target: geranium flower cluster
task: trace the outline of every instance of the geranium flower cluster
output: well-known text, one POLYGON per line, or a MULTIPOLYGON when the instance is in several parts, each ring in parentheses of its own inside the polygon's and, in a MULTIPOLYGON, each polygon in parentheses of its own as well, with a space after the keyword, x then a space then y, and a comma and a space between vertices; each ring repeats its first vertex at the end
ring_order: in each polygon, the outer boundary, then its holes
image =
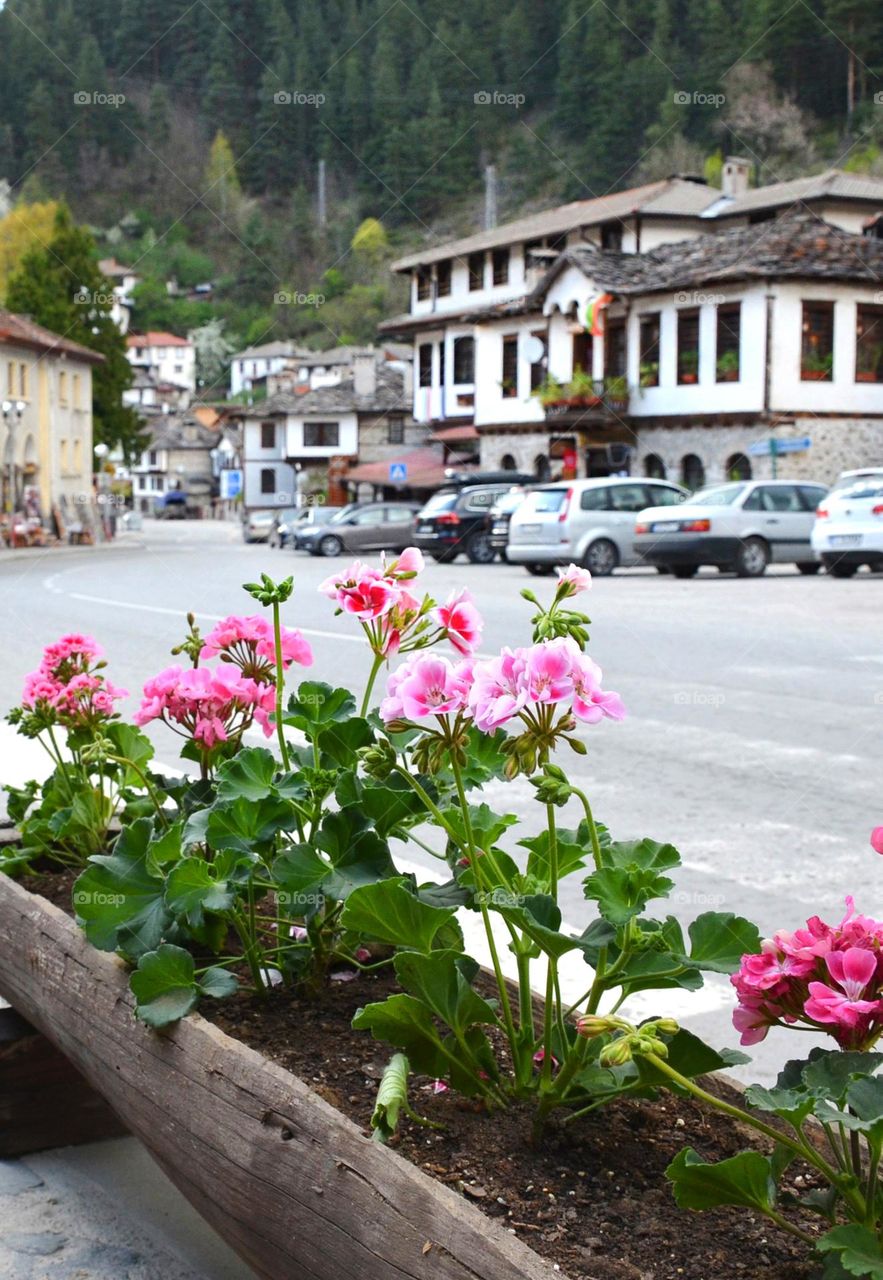
POLYGON ((504 649, 499 657, 488 660, 453 663, 442 657, 415 655, 390 676, 380 715, 387 722, 399 719, 418 720, 428 716, 462 714, 472 718, 479 729, 489 733, 518 717, 528 721, 540 707, 563 707, 585 723, 596 723, 605 717, 622 720, 626 711, 618 694, 601 689, 602 669, 569 637, 562 637, 517 649, 504 649))
POLYGON ((347 613, 360 620, 376 657, 388 659, 401 652, 422 648, 446 639, 462 654, 470 654, 479 645, 483 622, 466 589, 454 594, 440 607, 426 594, 419 600, 409 588, 424 567, 424 555, 416 548, 408 548, 395 561, 376 567, 356 561, 344 571, 333 574, 320 585, 319 591, 335 602, 339 612, 347 613))
POLYGON ((78 633, 71 633, 45 648, 39 668, 26 677, 22 697, 22 707, 46 725, 57 723, 68 729, 81 730, 92 729, 116 716, 115 703, 127 695, 126 691, 113 685, 103 674, 103 651, 92 637, 78 633))
MULTIPOLYGON (((205 661, 217 657, 223 662, 236 665, 244 675, 261 683, 274 680, 276 668, 276 649, 273 625, 268 618, 258 615, 242 617, 233 615, 221 620, 205 638, 200 654, 200 660, 205 661)), ((307 667, 313 665, 312 649, 299 630, 280 627, 282 668, 286 670, 294 663, 307 667)))
MULTIPOLYGON (((269 718, 275 709, 276 646, 273 625, 267 618, 256 616, 229 616, 218 623, 201 644, 200 661, 219 658, 219 666, 169 667, 145 684, 141 706, 133 718, 139 726, 160 718, 182 736, 191 737, 202 747, 209 750, 226 741, 239 739, 254 721, 260 725, 268 738, 275 732, 269 718)), ((309 667, 314 662, 311 648, 298 629, 280 628, 281 658, 284 670, 294 663, 309 667)))
POLYGON ((848 897, 846 915, 836 927, 814 917, 794 933, 779 932, 763 943, 760 954, 743 955, 739 972, 730 978, 740 1000, 732 1018, 745 1046, 763 1041, 771 1025, 806 1025, 832 1035, 842 1049, 859 1050, 869 1049, 883 1032, 883 923, 855 913, 853 898, 848 897))
POLYGON ((208 750, 230 739, 238 739, 253 722, 260 724, 266 736, 271 737, 274 731, 269 718, 275 707, 275 685, 271 682, 260 682, 244 675, 234 666, 228 664, 212 668, 206 666, 186 669, 174 664, 149 680, 144 686, 142 703, 132 719, 140 726, 159 718, 182 736, 191 738, 208 750))

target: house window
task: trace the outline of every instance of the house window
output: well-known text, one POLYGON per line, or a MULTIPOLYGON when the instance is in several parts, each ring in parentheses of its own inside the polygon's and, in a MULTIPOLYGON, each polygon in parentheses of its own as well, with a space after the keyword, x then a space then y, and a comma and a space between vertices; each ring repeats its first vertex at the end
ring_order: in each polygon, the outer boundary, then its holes
POLYGON ((68 401, 67 374, 65 371, 59 371, 59 379, 58 383, 59 395, 59 403, 66 406, 68 401))
POLYGON ((856 381, 869 382, 883 382, 883 307, 875 306, 857 305, 856 351, 856 381))
POLYGON ((154 467, 158 466, 158 450, 150 450, 148 454, 148 464, 150 467, 154 467))
POLYGON ((483 252, 469 254, 468 263, 468 285, 469 291, 480 291, 484 286, 485 256, 483 252))
POLYGON ((438 263, 436 268, 437 294, 439 297, 451 295, 452 279, 452 264, 450 260, 446 260, 438 263))
POLYGON ((262 468, 260 474, 260 490, 262 495, 271 495, 276 493, 276 474, 274 468, 262 468))
POLYGON ((424 343, 419 346, 418 354, 419 370, 419 387, 430 387, 432 383, 433 344, 429 343, 424 343))
POLYGON ((574 374, 580 371, 591 376, 593 371, 593 340, 591 334, 584 330, 573 335, 572 346, 572 369, 574 374))
POLYGON ((73 374, 73 406, 75 410, 79 410, 81 407, 81 379, 79 374, 73 374))
POLYGON ((695 491, 703 487, 705 483, 705 472, 704 465, 700 457, 694 454, 687 454, 681 460, 681 481, 690 491, 695 491))
POLYGON ((677 312, 677 380, 679 384, 694 384, 698 382, 699 351, 699 310, 677 312))
POLYGON ((626 374, 626 330, 625 319, 608 319, 605 338, 605 378, 623 378, 626 374))
POLYGON ((304 447, 339 447, 339 422, 306 422, 304 426, 304 447))
POLYGON ((716 382, 738 381, 740 376, 741 303, 718 306, 717 313, 716 340, 716 382))
POLYGON ((60 466, 62 474, 67 474, 68 470, 68 443, 66 439, 59 440, 59 450, 60 466))
POLYGON ((82 468, 82 442, 79 438, 74 440, 73 445, 73 469, 74 473, 79 474, 82 468))
POLYGON ((24 363, 19 363, 19 393, 21 397, 26 399, 28 396, 28 366, 24 363))
POLYGON ((517 396, 518 350, 518 335, 504 335, 502 349, 502 368, 501 389, 503 398, 513 398, 517 396))
POLYGON ((660 340, 660 313, 652 313, 640 316, 639 333, 639 378, 641 387, 655 387, 659 385, 660 340))
POLYGON ((510 251, 508 247, 494 250, 492 256, 492 276, 494 285, 505 285, 509 282, 510 251))
POLYGON ((833 364, 834 318, 834 302, 812 302, 803 302, 802 318, 801 379, 809 381, 831 381, 833 364))
POLYGON ((276 446, 276 424, 272 421, 263 421, 261 424, 261 449, 274 449, 276 446))
POLYGON ((404 442, 404 421, 400 418, 397 418, 388 420, 388 427, 387 438, 389 444, 400 444, 404 442))
POLYGON ((7 364, 7 390, 10 395, 15 394, 15 365, 13 361, 9 361, 7 364))
POLYGON ((432 284, 430 271, 428 267, 419 267, 416 273, 416 295, 418 301, 428 300, 431 296, 431 290, 432 284))
POLYGON ((531 337, 540 341, 543 345, 543 353, 538 359, 531 362, 530 367, 530 387, 531 391, 537 390, 545 380, 547 369, 547 335, 545 331, 541 330, 532 332, 531 337))
POLYGON ((453 339, 453 378, 454 384, 474 384, 474 338, 470 336, 460 336, 453 339))
POLYGON ((622 252, 622 224, 618 222, 613 222, 602 225, 601 230, 601 249, 614 252, 622 252))
POLYGON ((443 389, 446 385, 446 343, 443 338, 439 345, 439 383, 443 389))

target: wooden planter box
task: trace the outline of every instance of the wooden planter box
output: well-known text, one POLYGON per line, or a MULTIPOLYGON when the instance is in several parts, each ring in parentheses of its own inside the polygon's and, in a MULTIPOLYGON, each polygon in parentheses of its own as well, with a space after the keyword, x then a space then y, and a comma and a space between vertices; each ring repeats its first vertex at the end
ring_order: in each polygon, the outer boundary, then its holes
POLYGON ((71 919, 53 905, 0 874, 0 994, 59 1049, 142 1143, 188 1200, 260 1277, 270 1280, 547 1280, 564 1275, 453 1191, 435 1182, 393 1151, 374 1143, 298 1078, 193 1014, 162 1035, 135 1021, 126 969, 116 956, 94 950, 71 919))

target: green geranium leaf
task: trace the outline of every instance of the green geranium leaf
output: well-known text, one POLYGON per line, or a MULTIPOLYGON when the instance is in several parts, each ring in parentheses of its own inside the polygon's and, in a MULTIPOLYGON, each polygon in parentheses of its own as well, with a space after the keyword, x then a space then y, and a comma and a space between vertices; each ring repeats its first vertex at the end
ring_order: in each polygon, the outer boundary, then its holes
POLYGON ((666 1169, 666 1177, 672 1182, 675 1199, 680 1208, 698 1210, 708 1209, 726 1205, 733 1205, 768 1211, 775 1207, 775 1187, 770 1159, 756 1152, 746 1151, 728 1159, 713 1164, 704 1162, 692 1148, 685 1148, 666 1169))
POLYGON ((751 1085, 745 1091, 746 1101, 754 1108, 775 1114, 797 1129, 813 1109, 814 1101, 812 1095, 804 1091, 779 1087, 767 1088, 757 1085, 751 1085))
POLYGON ((203 994, 215 998, 224 998, 235 993, 239 984, 236 975, 219 966, 213 966, 204 972, 198 980, 199 991, 203 994))
POLYGON ((112 742, 116 754, 131 762, 141 773, 132 768, 125 768, 123 781, 125 785, 137 788, 145 786, 140 774, 146 774, 150 763, 154 755, 154 748, 149 738, 135 726, 122 721, 114 721, 103 727, 103 735, 112 742))
POLYGON ((624 924, 640 914, 652 899, 666 896, 673 887, 673 881, 653 869, 636 867, 631 868, 605 867, 591 874, 584 882, 586 897, 597 901, 600 914, 612 923, 619 925, 624 924))
POLYGON ((278 902, 286 909, 286 913, 295 916, 311 914, 321 899, 321 886, 331 872, 330 863, 309 843, 298 843, 287 846, 284 851, 275 861, 272 868, 273 880, 278 886, 276 894, 278 902))
POLYGON ((241 749, 234 757, 221 765, 216 776, 216 789, 218 800, 231 801, 241 798, 255 802, 261 801, 274 791, 273 782, 277 767, 275 756, 265 747, 247 747, 241 749))
POLYGON ((883 1065, 883 1054, 819 1049, 813 1049, 807 1061, 787 1064, 786 1071, 795 1068, 799 1069, 801 1082, 816 1096, 829 1099, 842 1105, 854 1079, 871 1075, 883 1065))
MULTIPOLYGON (((519 845, 529 850, 529 854, 526 871, 527 876, 534 878, 548 890, 551 884, 550 849, 550 832, 544 831, 536 836, 519 840, 519 845)), ((591 861, 591 849, 574 838, 568 838, 568 833, 559 832, 556 841, 558 876, 559 880, 576 871, 584 868, 587 861, 591 861)))
MULTIPOLYGON (((494 813, 486 803, 478 805, 468 805, 468 814, 475 847, 482 850, 488 850, 496 844, 509 827, 517 824, 518 820, 516 816, 511 814, 501 815, 494 813)), ((469 843, 463 813, 457 806, 446 809, 444 815, 450 826, 458 835, 460 843, 465 849, 469 843)))
POLYGON ((434 907, 422 902, 407 887, 405 877, 397 877, 357 888, 348 896, 340 921, 342 928, 382 942, 429 953, 441 928, 455 918, 454 910, 434 907))
POLYGON ((353 772, 347 772, 340 778, 335 790, 335 797, 343 810, 352 810, 365 818, 378 834, 385 837, 401 828, 406 829, 427 817, 424 804, 404 778, 392 775, 382 783, 378 783, 358 778, 353 772))
POLYGON ((341 767, 354 767, 358 760, 358 751, 374 742, 374 732, 366 719, 354 716, 347 720, 332 723, 321 729, 318 735, 318 741, 324 764, 328 763, 323 757, 341 767))
POLYGON ((312 742, 323 726, 348 720, 356 713, 355 697, 345 688, 335 688, 323 682, 303 681, 295 694, 290 697, 283 723, 302 730, 312 742))
POLYGON ((492 1006, 475 992, 471 984, 479 970, 479 965, 471 958, 453 950, 442 950, 426 955, 411 951, 398 953, 393 963, 403 990, 421 999, 455 1034, 464 1034, 468 1028, 476 1024, 500 1024, 492 1006))
POLYGON ((691 945, 689 957, 684 960, 696 968, 727 974, 734 973, 738 969, 742 955, 760 952, 761 940, 758 928, 748 920, 730 913, 707 912, 700 915, 689 927, 691 945))
POLYGON ((408 1109, 408 1079, 410 1068, 407 1056, 397 1053, 391 1059, 383 1073, 370 1123, 375 1137, 379 1142, 386 1142, 393 1136, 397 1128, 401 1112, 408 1109))
POLYGON ((130 986, 136 998, 136 1016, 149 1025, 156 1028, 178 1021, 196 1006, 199 994, 194 972, 195 967, 193 957, 181 947, 165 944, 141 956, 137 968, 130 976, 130 986))
POLYGON ((645 870, 666 870, 680 865, 680 855, 673 845, 666 843, 660 843, 646 837, 640 840, 627 842, 616 841, 602 842, 602 858, 605 866, 627 869, 639 868, 645 870))
POLYGON ((156 874, 163 874, 165 869, 173 865, 181 859, 182 853, 182 827, 180 823, 176 823, 151 840, 147 852, 147 868, 156 874))
POLYGON ((175 917, 182 918, 190 925, 199 926, 204 922, 205 913, 225 913, 234 906, 236 898, 235 891, 224 875, 225 870, 200 858, 192 857, 183 859, 173 868, 167 880, 165 897, 166 905, 175 917))
POLYGON ((816 1248, 823 1253, 835 1254, 840 1265, 849 1276, 869 1277, 873 1280, 883 1280, 883 1252, 879 1241, 872 1231, 862 1226, 853 1224, 837 1226, 816 1242, 816 1248))
POLYGON ((488 905, 510 923, 523 930, 542 951, 557 958, 579 947, 580 939, 560 933, 561 913, 552 896, 539 894, 523 897, 518 905, 509 905, 510 896, 504 891, 497 891, 488 905))
MULTIPOLYGON (((736 1050, 726 1050, 717 1051, 687 1030, 681 1028, 668 1042, 668 1064, 684 1076, 690 1079, 749 1061, 747 1056, 736 1050)), ((636 1061, 641 1079, 645 1084, 665 1086, 677 1092, 678 1088, 670 1079, 644 1058, 638 1057, 636 1061)))
MULTIPOLYGON (((419 999, 407 994, 395 994, 384 1001, 368 1005, 358 1011, 351 1024, 357 1029, 370 1031, 374 1038, 402 1050, 416 1073, 449 1080, 453 1088, 467 1096, 481 1092, 480 1086, 473 1075, 463 1064, 462 1048, 450 1040, 443 1040, 437 1028, 430 1008, 419 999)), ((466 1043, 474 1057, 492 1077, 495 1073, 492 1049, 480 1028, 472 1027, 466 1038, 466 1043)))
POLYGON ((149 866, 149 848, 154 830, 150 819, 139 819, 121 833, 111 855, 96 855, 75 883, 73 899, 77 919, 92 944, 100 950, 119 950, 134 958, 152 950, 159 944, 170 918, 164 903, 164 879, 149 866))
POLYGON ((295 825, 293 805, 288 801, 278 798, 268 797, 256 802, 241 797, 237 800, 219 802, 212 806, 203 824, 200 814, 194 814, 185 826, 184 838, 185 844, 206 842, 215 851, 229 850, 246 853, 267 847, 280 830, 289 830, 295 825))

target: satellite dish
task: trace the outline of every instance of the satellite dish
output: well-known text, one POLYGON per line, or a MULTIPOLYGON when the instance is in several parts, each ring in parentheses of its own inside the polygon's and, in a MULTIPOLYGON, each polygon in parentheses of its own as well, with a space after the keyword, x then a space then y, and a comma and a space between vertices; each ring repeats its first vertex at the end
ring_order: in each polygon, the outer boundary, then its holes
POLYGON ((523 353, 528 362, 532 364, 539 363, 544 357, 546 353, 546 346, 542 339, 534 335, 530 335, 524 340, 523 347, 523 353))

